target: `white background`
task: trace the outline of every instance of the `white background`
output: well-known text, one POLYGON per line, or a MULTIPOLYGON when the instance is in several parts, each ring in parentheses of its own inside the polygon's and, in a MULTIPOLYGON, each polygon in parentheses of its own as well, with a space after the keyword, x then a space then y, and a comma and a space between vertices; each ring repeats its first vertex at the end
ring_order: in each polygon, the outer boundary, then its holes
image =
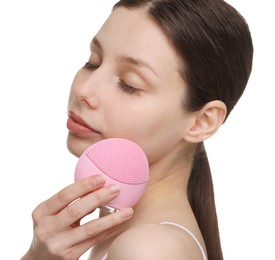
MULTIPOLYGON (((0 114, 0 166, 1 180, 0 184, 1 202, 0 224, 1 248, 0 259, 19 259, 28 248, 32 237, 32 228, 31 213, 36 205, 73 181, 73 175, 76 159, 66 150, 66 108, 70 85, 75 73, 88 58, 90 41, 108 15, 115 1, 111 0, 100 1, 84 0, 80 1, 62 0, 37 1, 33 0, 14 0, 4 1, 0 0, 0 114)), ((253 72, 244 95, 220 132, 206 143, 212 168, 216 194, 216 199, 224 256, 226 260, 263 259, 275 259, 274 246, 274 200, 275 196, 274 185, 274 135, 275 131, 274 120, 274 45, 274 14, 271 7, 272 1, 232 0, 228 1, 243 14, 250 26, 254 42, 255 51, 253 72)))

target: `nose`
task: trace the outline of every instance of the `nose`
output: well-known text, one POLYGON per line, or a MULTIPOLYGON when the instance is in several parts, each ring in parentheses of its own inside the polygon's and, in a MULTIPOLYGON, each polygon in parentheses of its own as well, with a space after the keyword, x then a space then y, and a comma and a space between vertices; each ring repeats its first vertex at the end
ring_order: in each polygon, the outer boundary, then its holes
POLYGON ((97 70, 92 72, 79 71, 76 76, 73 82, 72 87, 72 94, 74 98, 77 102, 83 103, 90 107, 91 108, 96 109, 100 104, 100 93, 102 90, 102 75, 101 77, 97 70))

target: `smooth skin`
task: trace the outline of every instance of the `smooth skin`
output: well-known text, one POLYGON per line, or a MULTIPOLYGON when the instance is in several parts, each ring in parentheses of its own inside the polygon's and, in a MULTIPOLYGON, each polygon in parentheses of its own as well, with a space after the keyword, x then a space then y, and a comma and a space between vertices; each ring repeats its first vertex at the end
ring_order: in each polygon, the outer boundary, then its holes
POLYGON ((130 10, 123 8, 116 8, 93 39, 91 45, 91 55, 87 63, 76 75, 71 88, 68 106, 69 119, 68 124, 69 131, 67 146, 71 153, 78 156, 93 143, 107 138, 120 137, 129 139, 140 145, 147 155, 150 166, 150 180, 144 195, 134 209, 134 214, 128 209, 94 220, 81 227, 77 221, 99 206, 112 199, 117 194, 106 188, 101 188, 104 183, 96 184, 94 179, 90 178, 71 185, 39 206, 34 212, 34 241, 24 260, 63 259, 78 259, 85 251, 94 246, 89 259, 100 260, 108 251, 108 260, 133 260, 202 259, 202 255, 195 241, 185 231, 173 226, 159 224, 164 221, 170 221, 184 226, 191 231, 205 248, 203 239, 187 198, 187 186, 192 164, 192 160, 197 144, 213 135, 224 121, 226 114, 226 107, 223 102, 216 100, 207 103, 201 110, 193 112, 185 110, 183 104, 186 97, 187 87, 180 74, 181 62, 171 43, 158 25, 141 9, 130 10), (79 198, 73 205, 69 204, 79 198))

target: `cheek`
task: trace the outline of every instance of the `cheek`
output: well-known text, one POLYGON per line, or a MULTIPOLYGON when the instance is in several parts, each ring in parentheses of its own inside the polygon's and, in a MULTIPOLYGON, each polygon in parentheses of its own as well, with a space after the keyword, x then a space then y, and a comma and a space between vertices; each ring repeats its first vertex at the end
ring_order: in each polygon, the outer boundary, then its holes
POLYGON ((148 95, 137 97, 121 96, 117 96, 117 94, 109 93, 108 97, 104 95, 104 105, 102 102, 102 107, 104 107, 104 126, 106 137, 117 137, 126 138, 135 142, 143 148, 149 160, 154 161, 163 156, 176 146, 180 140, 181 142, 185 116, 180 97, 182 93, 175 96, 175 90, 174 92, 157 95, 148 95))
POLYGON ((109 113, 107 110, 105 113, 105 126, 106 132, 109 136, 114 137, 120 137, 127 138, 131 140, 135 139, 139 136, 143 135, 142 133, 146 132, 146 128, 148 128, 149 127, 146 120, 146 117, 142 116, 140 116, 136 113, 127 109, 123 110, 116 110, 112 108, 110 108, 109 113))
POLYGON ((171 117, 166 119, 163 115, 160 119, 153 122, 155 123, 150 125, 150 126, 144 134, 143 140, 141 140, 143 148, 147 154, 148 158, 151 163, 156 161, 165 156, 182 140, 182 136, 180 128, 181 128, 179 123, 171 121, 171 117))
POLYGON ((130 98, 123 93, 123 95, 115 93, 114 95, 110 94, 104 97, 104 102, 102 98, 102 102, 101 105, 104 109, 105 132, 110 134, 116 136, 130 137, 139 133, 140 129, 144 128, 147 125, 142 122, 146 119, 147 108, 139 102, 134 98, 130 98))
POLYGON ((143 148, 148 158, 149 162, 157 161, 160 158, 164 156, 181 140, 181 131, 180 129, 182 125, 180 122, 181 118, 165 109, 152 109, 147 108, 147 109, 135 111, 131 111, 127 110, 118 112, 113 110, 112 113, 108 113, 108 125, 112 127, 108 130, 111 137, 120 137, 129 139, 135 142, 143 148))

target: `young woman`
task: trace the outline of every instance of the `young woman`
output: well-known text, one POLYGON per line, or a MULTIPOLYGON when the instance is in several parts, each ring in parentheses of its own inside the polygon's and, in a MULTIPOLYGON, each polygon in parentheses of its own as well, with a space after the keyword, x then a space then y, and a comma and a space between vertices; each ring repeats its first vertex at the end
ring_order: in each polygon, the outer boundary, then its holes
POLYGON ((253 51, 251 36, 246 22, 236 10, 222 0, 121 0, 115 6, 110 16, 91 42, 91 54, 86 64, 79 70, 72 84, 68 107, 68 125, 69 132, 67 144, 72 154, 79 156, 93 143, 107 138, 120 137, 134 141, 142 147, 148 158, 150 166, 150 181, 142 198, 134 209, 127 208, 80 225, 80 220, 100 206, 113 199, 119 192, 119 187, 115 186, 104 187, 104 178, 100 175, 82 180, 67 187, 39 205, 33 212, 34 236, 30 249, 22 259, 78 259, 84 252, 93 247, 89 259, 129 260, 168 259, 202 259, 219 260, 223 259, 219 236, 211 175, 203 141, 215 134, 243 93, 251 71, 253 51))

